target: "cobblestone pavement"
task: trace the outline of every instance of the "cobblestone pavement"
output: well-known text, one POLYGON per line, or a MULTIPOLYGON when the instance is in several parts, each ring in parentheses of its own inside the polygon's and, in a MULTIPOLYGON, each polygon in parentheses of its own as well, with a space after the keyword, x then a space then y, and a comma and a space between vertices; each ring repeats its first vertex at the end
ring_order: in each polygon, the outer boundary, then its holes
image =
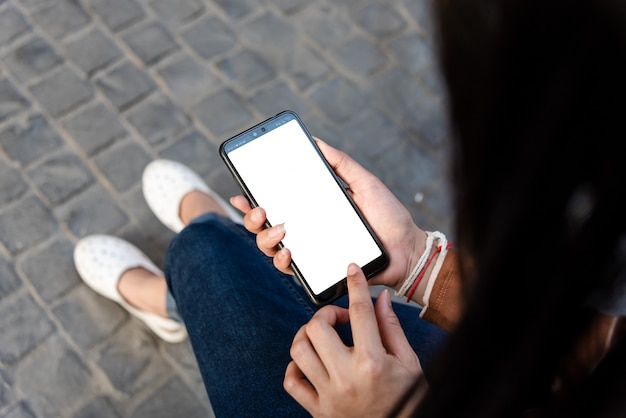
POLYGON ((72 248, 79 238, 92 233, 112 233, 134 242, 161 265, 172 233, 159 223, 143 201, 140 186, 141 169, 151 160, 161 157, 182 161, 200 173, 212 187, 227 197, 237 191, 216 150, 223 139, 286 108, 298 112, 313 134, 346 151, 380 177, 409 208, 416 222, 425 228, 450 231, 446 163, 447 127, 443 109, 443 92, 434 60, 432 29, 425 0, 0 0, 0 417, 200 417, 213 415, 188 344, 164 344, 119 306, 95 294, 80 281, 72 262, 72 248))

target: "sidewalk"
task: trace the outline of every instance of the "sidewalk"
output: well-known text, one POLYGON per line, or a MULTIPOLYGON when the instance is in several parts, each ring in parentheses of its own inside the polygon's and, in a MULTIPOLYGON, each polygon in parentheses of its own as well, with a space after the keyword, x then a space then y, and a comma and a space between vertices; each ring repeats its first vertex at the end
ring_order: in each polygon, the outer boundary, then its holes
POLYGON ((0 0, 0 417, 203 417, 213 415, 188 343, 172 345, 161 342, 122 309, 84 286, 72 266, 72 248, 80 237, 93 233, 116 234, 138 245, 160 266, 172 234, 151 214, 141 195, 140 178, 144 165, 156 158, 169 158, 188 164, 224 197, 238 192, 218 155, 217 146, 232 135, 284 109, 296 110, 313 134, 346 151, 381 178, 410 210, 416 222, 424 228, 451 231, 446 165, 447 131, 442 102, 443 91, 434 62, 432 31, 424 0, 213 0, 0 0))

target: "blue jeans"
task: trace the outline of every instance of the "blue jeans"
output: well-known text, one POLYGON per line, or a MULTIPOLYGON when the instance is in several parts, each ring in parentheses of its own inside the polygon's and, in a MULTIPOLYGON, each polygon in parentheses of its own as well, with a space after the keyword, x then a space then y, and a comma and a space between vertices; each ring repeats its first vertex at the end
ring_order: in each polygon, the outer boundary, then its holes
MULTIPOLYGON (((175 237, 170 246, 166 257, 165 272, 169 290, 176 304, 177 311, 187 327, 191 344, 210 400, 217 417, 255 416, 260 417, 307 416, 307 412, 285 392, 282 386, 285 369, 290 360, 289 350, 295 333, 315 313, 315 307, 308 300, 304 291, 291 276, 280 273, 273 266, 272 259, 262 254, 256 246, 255 236, 227 218, 213 214, 207 214, 195 220, 175 237)), ((445 332, 419 318, 419 308, 395 303, 394 308, 413 347, 426 369, 429 359, 446 336, 445 332)), ((351 343, 349 326, 337 330, 347 344, 351 343)), ((348 299, 344 297, 335 303, 346 307, 348 299)))

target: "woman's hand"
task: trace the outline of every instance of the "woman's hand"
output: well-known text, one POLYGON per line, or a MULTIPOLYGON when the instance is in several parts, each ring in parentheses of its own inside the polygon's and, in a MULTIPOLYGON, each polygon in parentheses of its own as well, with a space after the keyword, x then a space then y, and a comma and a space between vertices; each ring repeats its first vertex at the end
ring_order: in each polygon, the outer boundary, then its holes
MULTIPOLYGON (((426 234, 416 226, 407 210, 381 181, 346 154, 317 139, 317 144, 327 160, 336 173, 349 187, 349 191, 353 199, 374 231, 381 241, 389 256, 389 266, 369 281, 370 285, 384 285, 398 289, 424 250, 426 234)), ((274 265, 282 272, 293 274, 289 267, 291 255, 288 249, 277 250, 277 244, 286 236, 281 224, 267 229, 263 227, 266 217, 265 211, 261 208, 251 209, 249 202, 243 195, 232 197, 230 203, 244 213, 244 224, 247 229, 257 235, 257 244, 263 253, 273 258, 274 265)))
MULTIPOLYGON (((347 279, 349 299, 349 310, 331 305, 319 310, 308 323, 299 330, 294 339, 291 349, 292 362, 288 366, 285 374, 284 387, 288 393, 315 417, 371 417, 388 416, 406 392, 422 373, 420 362, 408 342, 391 305, 389 291, 385 290, 373 305, 367 282, 362 272, 356 264, 350 264, 347 279), (349 322, 352 330, 354 347, 345 346, 333 326, 349 322)), ((412 397, 409 407, 415 407, 418 395, 412 397)))

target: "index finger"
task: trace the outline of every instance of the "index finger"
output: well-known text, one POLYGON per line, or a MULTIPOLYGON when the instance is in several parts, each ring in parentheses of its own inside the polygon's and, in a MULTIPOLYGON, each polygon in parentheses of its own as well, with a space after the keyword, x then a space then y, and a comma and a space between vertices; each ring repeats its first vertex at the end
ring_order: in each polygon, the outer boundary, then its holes
POLYGON ((349 315, 355 349, 369 347, 375 347, 382 346, 382 342, 371 296, 367 281, 362 271, 357 264, 351 263, 348 267, 347 278, 347 282, 349 301, 349 315))

